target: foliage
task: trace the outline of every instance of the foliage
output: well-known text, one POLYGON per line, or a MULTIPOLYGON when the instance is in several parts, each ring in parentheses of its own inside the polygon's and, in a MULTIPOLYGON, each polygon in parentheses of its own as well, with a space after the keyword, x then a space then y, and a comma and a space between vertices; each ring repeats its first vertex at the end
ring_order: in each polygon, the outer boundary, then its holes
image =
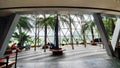
POLYGON ((63 41, 67 44, 69 42, 69 38, 66 38, 66 37, 61 40, 63 41))
MULTIPOLYGON (((29 40, 30 36, 28 35, 26 35, 28 34, 24 32, 27 31, 27 32, 30 31, 33 26, 29 23, 29 20, 31 20, 27 17, 22 17, 24 16, 20 17, 20 18, 16 27, 17 28, 15 32, 14 32, 12 37, 15 39, 17 39, 19 43, 20 42, 22 44, 24 44, 24 42, 29 40)), ((12 41, 13 41, 13 40, 12 39, 12 41)))
POLYGON ((21 32, 20 34, 16 32, 14 32, 12 36, 12 37, 20 40, 19 42, 22 44, 26 43, 25 42, 25 41, 28 42, 29 42, 31 37, 24 32, 21 32), (21 36, 21 38, 18 37, 21 36))
POLYGON ((108 35, 109 39, 111 39, 111 37, 112 37, 115 26, 115 22, 117 21, 117 18, 105 17, 103 17, 103 19, 104 25, 108 35))
POLYGON ((70 18, 70 16, 68 15, 60 15, 62 16, 58 16, 60 17, 60 22, 61 20, 63 27, 65 25, 69 26, 71 21, 72 24, 74 24, 74 19, 70 18))
POLYGON ((84 34, 85 34, 85 32, 88 28, 89 26, 87 22, 85 22, 84 24, 83 22, 81 33, 84 34))
POLYGON ((46 25, 51 27, 52 30, 56 29, 55 28, 55 17, 52 17, 50 16, 46 18, 39 18, 37 22, 37 24, 39 24, 42 28, 46 25))
POLYGON ((17 28, 20 33, 20 31, 23 32, 20 30, 25 30, 28 31, 26 30, 30 31, 33 26, 29 23, 29 18, 27 17, 20 17, 19 21, 17 25, 17 28))

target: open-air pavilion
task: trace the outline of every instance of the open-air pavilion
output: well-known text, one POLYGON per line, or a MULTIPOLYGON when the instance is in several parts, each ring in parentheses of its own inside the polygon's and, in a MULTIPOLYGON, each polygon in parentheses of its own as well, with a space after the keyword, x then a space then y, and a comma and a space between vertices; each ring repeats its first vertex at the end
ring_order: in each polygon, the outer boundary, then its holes
MULTIPOLYGON (((23 62, 23 64, 18 63, 18 67, 23 68, 29 67, 36 68, 42 67, 43 68, 63 68, 67 67, 68 68, 69 66, 73 68, 81 68, 79 67, 86 68, 102 68, 100 67, 107 68, 119 68, 120 64, 119 66, 120 61, 117 59, 120 58, 119 46, 120 24, 119 16, 120 10, 120 1, 118 0, 103 0, 99 1, 93 0, 86 1, 88 0, 71 0, 73 1, 63 0, 65 1, 55 0, 51 1, 47 0, 41 1, 43 0, 26 0, 22 1, 18 0, 1 0, 0 3, 0 51, 0 57, 4 58, 8 57, 5 54, 9 41, 14 31, 21 16, 28 15, 34 15, 38 16, 42 15, 44 19, 46 16, 54 17, 54 19, 53 26, 46 26, 48 27, 43 29, 42 28, 41 33, 42 33, 40 37, 44 38, 44 42, 45 46, 48 42, 53 42, 55 46, 55 50, 52 50, 53 54, 64 52, 63 49, 67 46, 63 46, 61 50, 62 45, 67 45, 71 45, 71 49, 73 49, 76 51, 65 51, 66 55, 68 53, 68 55, 62 56, 49 57, 50 53, 45 49, 43 50, 47 52, 45 53, 41 53, 41 54, 37 51, 33 52, 33 55, 35 52, 37 56, 38 54, 38 58, 34 56, 33 57, 33 58, 29 58, 28 60, 30 59, 34 60, 29 63, 27 61, 23 62), (85 56, 78 52, 83 52, 76 46, 84 43, 84 47, 89 47, 87 48, 85 49, 88 50, 88 52, 86 53, 90 54, 93 52, 96 52, 93 54, 97 54, 97 51, 96 49, 95 51, 91 51, 92 48, 95 49, 99 48, 99 46, 94 47, 87 43, 86 45, 85 34, 89 35, 89 31, 81 33, 81 30, 85 28, 84 27, 85 22, 94 22, 96 26, 93 29, 94 32, 96 27, 99 33, 97 35, 101 38, 102 44, 105 48, 106 49, 100 49, 101 52, 98 51, 98 53, 103 54, 104 52, 104 55, 94 56, 92 56, 92 60, 89 61, 88 57, 86 58, 74 58, 78 60, 79 61, 74 60, 70 61, 63 61, 62 63, 62 60, 71 60, 70 56, 76 54, 80 55, 85 56), (103 19, 104 17, 117 18, 111 39, 109 39, 108 32, 105 28, 104 20, 103 19), (41 55, 42 58, 43 60, 33 61, 36 60, 40 58, 41 55), (105 59, 100 59, 100 58, 101 56, 105 59), (83 59, 87 59, 87 61, 81 60, 83 59), (67 42, 65 42, 67 38, 68 39, 67 42), (48 62, 43 62, 43 61, 47 61, 48 60, 48 62), (69 54, 70 52, 73 54, 69 54), (46 57, 47 59, 43 59, 46 57), (54 61, 53 62, 49 62, 50 61, 54 61), (43 56, 46 55, 48 55, 47 56, 43 56), (82 39, 79 38, 81 37, 82 39), (104 66, 99 66, 102 65, 104 66)), ((24 52, 19 55, 18 54, 18 62, 22 63, 19 59, 23 58, 23 60, 26 53, 27 55, 27 51, 25 54, 24 52)), ((37 35, 40 35, 36 33, 35 38, 35 40, 37 35)), ((79 46, 84 50, 85 50, 82 46, 79 46)), ((34 50, 37 50, 36 46, 34 50)), ((7 68, 9 64, 6 64, 7 68)), ((68 50, 70 49, 69 46, 68 46, 68 50)), ((46 27, 44 23, 44 27, 46 27)), ((15 67, 17 67, 16 65, 15 63, 15 67)), ((38 26, 35 27, 38 28, 38 26)), ((40 32, 40 31, 41 30, 37 31, 40 32)), ((37 17, 36 20, 37 22, 37 17)), ((89 42, 90 44, 90 39, 89 42)), ((37 43, 36 41, 35 44, 37 43)), ((79 57, 81 56, 76 56, 79 57)))

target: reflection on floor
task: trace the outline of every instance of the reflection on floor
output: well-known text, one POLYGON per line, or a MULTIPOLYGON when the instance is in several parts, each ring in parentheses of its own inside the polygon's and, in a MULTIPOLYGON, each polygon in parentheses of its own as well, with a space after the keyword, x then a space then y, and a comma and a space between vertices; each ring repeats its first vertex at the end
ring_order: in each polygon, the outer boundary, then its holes
MULTIPOLYGON (((39 48, 37 48, 37 51, 34 51, 34 49, 32 49, 29 51, 24 51, 23 49, 23 51, 19 53, 18 58, 17 68, 120 68, 120 61, 114 58, 109 57, 106 52, 103 48, 99 46, 95 46, 87 45, 86 49, 83 45, 76 46, 78 45, 75 45, 75 49, 73 51, 70 45, 68 46, 62 46, 62 49, 66 50, 64 51, 64 55, 60 56, 52 56, 51 54, 51 50, 50 52, 48 48, 46 52, 45 53, 43 49, 39 48)), ((10 59, 12 60, 15 58, 10 59)))

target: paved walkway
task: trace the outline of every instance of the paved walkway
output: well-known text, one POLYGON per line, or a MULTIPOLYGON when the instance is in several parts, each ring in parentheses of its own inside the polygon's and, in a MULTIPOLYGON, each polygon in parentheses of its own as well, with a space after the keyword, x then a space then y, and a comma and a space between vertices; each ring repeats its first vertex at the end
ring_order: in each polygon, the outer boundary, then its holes
MULTIPOLYGON (((105 49, 104 49, 99 46, 93 46, 89 45, 85 48, 84 46, 80 45, 79 46, 75 46, 75 49, 73 50, 72 51, 71 46, 65 46, 61 47, 66 51, 64 51, 64 55, 60 56, 52 56, 51 53, 52 55, 51 51, 47 50, 45 53, 44 50, 40 48, 37 48, 37 51, 34 51, 34 49, 32 49, 29 51, 23 51, 19 53, 18 58, 17 68, 120 68, 120 61, 114 58, 110 58, 106 53, 105 49)), ((15 58, 11 59, 12 60, 15 58)))

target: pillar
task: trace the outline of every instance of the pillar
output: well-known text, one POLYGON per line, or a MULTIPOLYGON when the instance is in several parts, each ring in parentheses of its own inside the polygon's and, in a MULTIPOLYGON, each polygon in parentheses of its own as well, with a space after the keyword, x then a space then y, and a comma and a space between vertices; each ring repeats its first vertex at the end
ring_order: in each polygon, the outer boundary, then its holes
POLYGON ((12 14, 8 16, 0 17, 0 57, 3 57, 6 49, 8 45, 8 43, 16 26, 19 19, 19 15, 15 14, 12 14))
POLYGON ((113 48, 112 47, 111 43, 108 38, 108 36, 103 23, 101 15, 98 13, 94 13, 93 15, 95 22, 96 26, 97 24, 98 31, 99 31, 102 42, 105 47, 106 50, 109 56, 114 56, 113 48))

